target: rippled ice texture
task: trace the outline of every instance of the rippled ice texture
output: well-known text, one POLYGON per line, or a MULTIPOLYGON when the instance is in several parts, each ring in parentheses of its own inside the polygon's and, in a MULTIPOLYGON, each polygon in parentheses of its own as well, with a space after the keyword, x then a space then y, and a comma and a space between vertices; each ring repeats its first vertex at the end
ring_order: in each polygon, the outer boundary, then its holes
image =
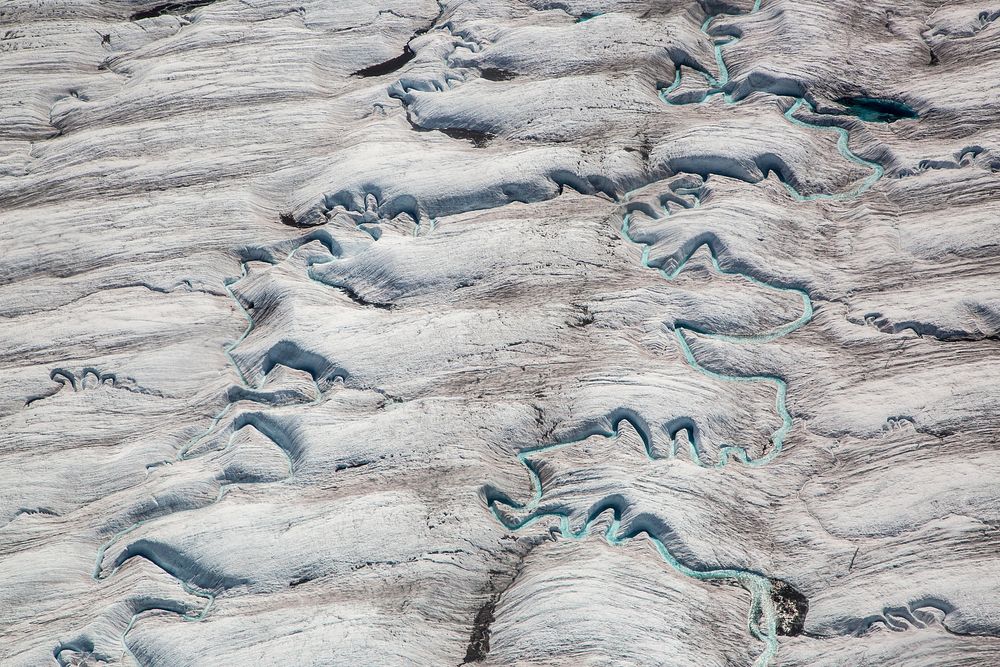
POLYGON ((1000 11, 978 2, 594 0, 243 0, 9 0, 0 7, 0 488, 0 665, 416 665, 927 666, 1000 664, 1000 464, 995 452, 1000 432, 1000 87, 1000 11))

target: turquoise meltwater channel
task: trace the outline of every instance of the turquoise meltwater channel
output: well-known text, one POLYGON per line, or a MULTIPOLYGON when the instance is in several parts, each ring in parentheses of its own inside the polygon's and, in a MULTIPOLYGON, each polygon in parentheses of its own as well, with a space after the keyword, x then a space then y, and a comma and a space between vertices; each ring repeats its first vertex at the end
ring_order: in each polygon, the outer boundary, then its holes
MULTIPOLYGON (((696 569, 680 561, 655 534, 644 528, 622 529, 622 508, 610 499, 593 507, 584 525, 574 530, 568 511, 540 509, 545 492, 537 459, 549 452, 570 447, 594 437, 602 437, 612 441, 619 439, 621 422, 628 421, 643 438, 647 459, 659 459, 642 428, 627 416, 614 421, 611 431, 594 430, 577 439, 528 447, 518 452, 517 459, 529 474, 533 496, 526 502, 520 503, 499 492, 487 492, 487 502, 492 515, 509 530, 519 531, 544 521, 554 521, 560 535, 565 539, 580 540, 586 537, 595 523, 610 515, 610 522, 602 536, 610 545, 620 545, 641 536, 650 541, 666 564, 681 575, 701 581, 726 581, 739 584, 751 593, 751 602, 747 623, 748 635, 764 644, 753 667, 768 667, 778 651, 777 629, 778 621, 771 580, 760 573, 738 568, 696 569)), ((726 270, 720 263, 716 248, 707 241, 689 251, 673 269, 667 270, 650 264, 650 245, 635 237, 626 194, 622 203, 625 208, 620 232, 625 240, 642 248, 641 261, 643 267, 657 271, 667 282, 676 279, 697 250, 706 245, 714 269, 721 274, 738 276, 759 287, 796 295, 801 301, 801 314, 793 321, 768 331, 744 336, 701 330, 689 325, 675 324, 674 335, 686 362, 696 371, 716 380, 728 382, 760 382, 774 385, 781 426, 771 434, 771 448, 756 458, 749 454, 747 445, 731 444, 720 445, 718 459, 713 465, 703 461, 702 447, 693 428, 687 428, 690 459, 701 467, 722 468, 733 460, 752 467, 766 465, 780 454, 794 423, 786 405, 787 384, 781 377, 766 375, 738 376, 719 373, 704 367, 697 361, 685 334, 690 333, 717 340, 750 344, 767 342, 786 336, 808 324, 813 316, 813 304, 806 290, 772 284, 743 273, 726 270)), ((844 159, 870 170, 870 174, 844 192, 804 194, 782 179, 782 184, 794 201, 843 200, 857 197, 872 187, 884 174, 884 166, 859 156, 850 149, 850 131, 842 127, 817 124, 795 117, 801 108, 816 113, 815 106, 803 97, 796 97, 783 116, 789 123, 812 130, 837 133, 837 150, 844 159)), ((702 33, 712 39, 718 76, 699 70, 709 88, 701 95, 685 95, 685 102, 670 99, 683 82, 682 66, 677 66, 673 83, 659 91, 659 97, 666 105, 701 104, 720 94, 727 105, 739 103, 733 97, 724 50, 740 40, 734 37, 714 38, 709 31, 715 19, 728 14, 719 13, 708 16, 701 26, 702 33)), ((900 103, 859 97, 864 102, 847 106, 846 112, 868 122, 890 122, 896 118, 916 118, 916 112, 900 103), (904 109, 895 114, 869 112, 875 108, 904 109)), ((690 197, 692 202, 684 201, 683 208, 697 208, 702 202, 699 188, 675 188, 674 194, 690 197)), ((662 205, 662 219, 668 219, 672 213, 667 203, 662 205)), ((761 11, 761 0, 756 0, 749 13, 761 11)))

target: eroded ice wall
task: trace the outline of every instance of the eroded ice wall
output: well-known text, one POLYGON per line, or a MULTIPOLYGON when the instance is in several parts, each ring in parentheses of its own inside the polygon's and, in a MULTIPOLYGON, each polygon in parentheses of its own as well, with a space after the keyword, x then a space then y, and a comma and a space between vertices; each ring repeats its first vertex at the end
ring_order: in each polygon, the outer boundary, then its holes
POLYGON ((334 1, 202 0, 194 2, 8 0, 0 8, 0 662, 4 665, 966 665, 1000 664, 998 613, 1000 246, 999 8, 979 2, 672 2, 633 0, 334 1))

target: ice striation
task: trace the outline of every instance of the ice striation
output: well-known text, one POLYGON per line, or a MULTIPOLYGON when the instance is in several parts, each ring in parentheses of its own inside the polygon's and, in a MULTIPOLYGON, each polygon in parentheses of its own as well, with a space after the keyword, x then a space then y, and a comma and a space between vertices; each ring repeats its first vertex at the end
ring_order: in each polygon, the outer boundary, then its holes
POLYGON ((0 7, 0 576, 0 665, 379 665, 972 666, 1000 664, 1000 467, 996 454, 1000 419, 1000 97, 990 75, 1000 64, 1000 8, 976 0, 938 1, 694 0, 303 0, 9 0, 0 7))

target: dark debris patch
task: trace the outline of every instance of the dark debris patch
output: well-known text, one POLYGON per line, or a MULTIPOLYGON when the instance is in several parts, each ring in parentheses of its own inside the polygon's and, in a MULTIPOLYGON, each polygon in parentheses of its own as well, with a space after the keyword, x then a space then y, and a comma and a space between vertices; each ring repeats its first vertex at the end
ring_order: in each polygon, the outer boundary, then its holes
POLYGON ((475 618, 472 632, 463 664, 482 662, 490 651, 490 628, 495 619, 495 608, 500 596, 500 593, 494 593, 479 609, 475 618))
POLYGON ((495 134, 483 131, 464 128, 430 128, 424 127, 415 122, 407 110, 406 116, 411 129, 417 132, 425 132, 438 131, 453 139, 470 141, 475 148, 483 148, 496 138, 495 134))
POLYGON ((322 220, 312 223, 297 219, 291 212, 284 212, 279 214, 279 221, 284 225, 299 229, 304 229, 319 226, 326 222, 322 220))
POLYGON ((774 602, 777 616, 777 634, 783 636, 796 636, 802 633, 809 605, 806 597, 792 586, 786 582, 779 580, 772 580, 772 598, 774 602))
POLYGON ((362 306, 368 307, 372 307, 377 309, 390 310, 395 308, 395 304, 382 302, 371 301, 365 298, 349 286, 341 284, 332 285, 337 288, 355 303, 362 306))
POLYGON ((485 68, 479 71, 481 78, 491 81, 507 81, 516 78, 516 74, 507 70, 496 68, 485 68))
POLYGON ((291 227, 298 228, 302 228, 306 226, 298 222, 292 213, 288 212, 283 212, 279 214, 279 221, 284 225, 291 227))
POLYGON ((485 147, 489 142, 496 138, 496 134, 480 131, 461 128, 439 128, 440 132, 454 139, 470 141, 474 147, 479 148, 485 147))

